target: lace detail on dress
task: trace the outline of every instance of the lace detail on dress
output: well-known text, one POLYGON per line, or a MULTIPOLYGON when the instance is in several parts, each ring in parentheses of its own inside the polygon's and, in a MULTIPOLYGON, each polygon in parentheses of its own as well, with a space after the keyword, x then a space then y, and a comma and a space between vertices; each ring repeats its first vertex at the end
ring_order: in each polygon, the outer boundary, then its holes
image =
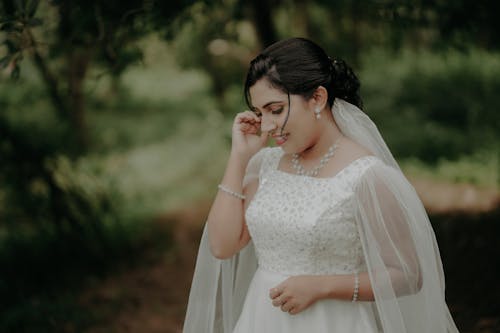
POLYGON ((357 159, 343 169, 332 178, 316 178, 291 174, 278 170, 277 166, 282 155, 282 148, 267 148, 261 168, 258 190, 246 213, 246 222, 255 247, 259 266, 264 269, 289 275, 308 274, 347 274, 359 270, 364 266, 363 253, 353 213, 352 202, 356 182, 367 168, 379 159, 373 156, 368 156, 357 159))

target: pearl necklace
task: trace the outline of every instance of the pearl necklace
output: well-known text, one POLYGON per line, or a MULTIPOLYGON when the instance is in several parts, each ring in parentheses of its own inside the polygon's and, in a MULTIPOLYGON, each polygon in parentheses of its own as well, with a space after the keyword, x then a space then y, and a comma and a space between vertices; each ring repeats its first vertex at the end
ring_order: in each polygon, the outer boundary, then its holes
POLYGON ((306 171, 299 161, 300 156, 298 153, 294 153, 291 160, 292 166, 298 175, 312 176, 316 176, 319 172, 334 154, 339 142, 341 137, 334 142, 334 143, 322 157, 319 162, 319 164, 310 170, 306 171))

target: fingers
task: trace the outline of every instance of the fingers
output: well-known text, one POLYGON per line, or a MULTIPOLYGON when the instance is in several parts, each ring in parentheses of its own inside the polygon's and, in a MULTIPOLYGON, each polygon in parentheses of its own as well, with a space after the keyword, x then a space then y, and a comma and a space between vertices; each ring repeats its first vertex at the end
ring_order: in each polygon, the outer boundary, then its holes
POLYGON ((237 114, 235 120, 236 123, 249 123, 253 124, 262 122, 261 121, 261 118, 260 118, 253 112, 247 110, 247 111, 242 112, 237 114))
POLYGON ((284 312, 295 313, 295 305, 291 302, 286 302, 281 306, 281 310, 284 312))
POLYGON ((270 289, 270 293, 269 294, 271 298, 272 299, 276 298, 278 296, 282 293, 282 290, 281 290, 277 287, 270 289))
MULTIPOLYGON (((280 306, 283 308, 287 303, 290 299, 290 295, 288 295, 278 288, 272 288, 270 291, 270 296, 272 300, 272 304, 277 307, 280 306)), ((287 305, 290 306, 290 304, 287 305)))
POLYGON ((297 313, 297 306, 293 300, 292 301, 290 297, 286 298, 282 297, 278 297, 272 302, 274 306, 278 307, 279 306, 282 312, 290 312, 288 313, 293 314, 297 313))
POLYGON ((288 312, 290 314, 296 314, 301 311, 299 311, 297 306, 290 296, 285 293, 277 287, 270 289, 270 298, 271 296, 273 306, 278 307, 284 312, 288 312))
POLYGON ((270 297, 272 300, 272 304, 275 306, 281 306, 285 303, 287 299, 287 295, 283 294, 283 292, 280 288, 276 287, 270 290, 270 297))
POLYGON ((244 123, 240 125, 240 128, 242 132, 250 134, 257 134, 258 132, 258 127, 254 124, 244 123))
POLYGON ((277 298, 273 299, 272 304, 277 307, 279 306, 283 306, 287 301, 288 299, 284 297, 275 297, 277 298))
POLYGON ((261 124, 261 120, 254 112, 248 111, 243 111, 245 112, 238 113, 235 118, 233 128, 238 130, 245 134, 258 134, 260 130, 261 124))

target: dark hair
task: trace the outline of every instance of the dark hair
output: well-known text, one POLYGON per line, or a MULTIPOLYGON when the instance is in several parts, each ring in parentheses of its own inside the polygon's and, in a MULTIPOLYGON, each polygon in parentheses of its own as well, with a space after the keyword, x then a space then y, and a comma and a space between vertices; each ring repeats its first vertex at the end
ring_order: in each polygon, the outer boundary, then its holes
POLYGON ((360 82, 350 67, 342 60, 332 60, 320 46, 305 38, 291 38, 276 42, 265 49, 256 58, 251 61, 245 83, 244 92, 247 105, 252 108, 249 90, 259 79, 266 78, 272 86, 287 93, 300 95, 307 99, 311 98, 313 93, 319 86, 323 86, 328 92, 328 102, 331 107, 335 98, 339 97, 350 103, 362 108, 362 103, 359 93, 360 82))

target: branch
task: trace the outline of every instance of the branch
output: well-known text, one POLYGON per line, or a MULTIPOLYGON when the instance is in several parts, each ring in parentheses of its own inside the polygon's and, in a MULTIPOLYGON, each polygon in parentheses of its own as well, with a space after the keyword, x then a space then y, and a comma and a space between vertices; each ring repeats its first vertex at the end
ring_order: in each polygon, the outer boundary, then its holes
POLYGON ((26 33, 30 42, 34 62, 42 77, 45 83, 49 93, 51 101, 56 109, 58 116, 62 119, 66 120, 69 114, 67 104, 63 97, 61 95, 58 88, 59 86, 58 80, 57 80, 55 75, 51 72, 48 66, 38 50, 36 42, 31 32, 27 27, 26 33))

